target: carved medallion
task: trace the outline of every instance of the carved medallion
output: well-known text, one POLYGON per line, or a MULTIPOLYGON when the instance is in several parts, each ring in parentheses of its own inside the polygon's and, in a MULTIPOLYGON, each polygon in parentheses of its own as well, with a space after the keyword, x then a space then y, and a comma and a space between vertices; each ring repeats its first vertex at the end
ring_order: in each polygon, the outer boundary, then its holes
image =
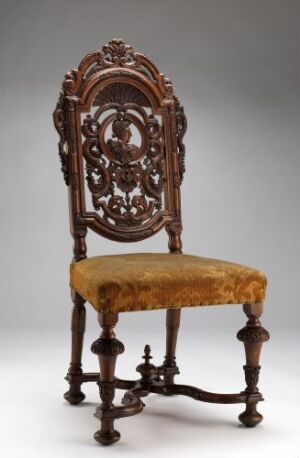
POLYGON ((102 150, 111 162, 118 164, 129 164, 137 161, 145 155, 149 147, 148 137, 143 124, 137 117, 131 114, 120 111, 107 117, 99 129, 99 143, 102 150), (134 125, 137 129, 142 140, 142 143, 140 147, 130 142, 132 136, 131 125, 134 125), (106 142, 105 137, 105 133, 109 126, 111 129, 111 136, 106 142))
POLYGON ((82 131, 85 138, 83 145, 83 152, 86 163, 86 175, 88 187, 91 193, 94 209, 101 211, 101 215, 107 224, 130 226, 143 224, 162 208, 162 194, 164 189, 165 175, 165 161, 160 121, 153 111, 149 114, 140 102, 149 105, 144 96, 134 86, 116 84, 105 87, 96 97, 93 105, 98 107, 93 115, 88 114, 83 121, 82 131), (135 138, 133 141, 133 131, 135 131, 135 138))

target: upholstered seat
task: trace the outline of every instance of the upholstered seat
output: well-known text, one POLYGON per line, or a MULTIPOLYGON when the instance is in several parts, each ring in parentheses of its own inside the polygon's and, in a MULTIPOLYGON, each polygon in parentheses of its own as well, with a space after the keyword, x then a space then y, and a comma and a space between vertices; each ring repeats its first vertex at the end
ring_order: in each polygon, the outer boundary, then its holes
POLYGON ((265 296, 266 278, 262 272, 252 268, 233 263, 189 255, 179 254, 141 253, 135 254, 101 256, 91 257, 77 263, 71 264, 71 287, 90 303, 98 311, 110 311, 117 312, 193 306, 202 305, 232 304, 262 302, 265 296))

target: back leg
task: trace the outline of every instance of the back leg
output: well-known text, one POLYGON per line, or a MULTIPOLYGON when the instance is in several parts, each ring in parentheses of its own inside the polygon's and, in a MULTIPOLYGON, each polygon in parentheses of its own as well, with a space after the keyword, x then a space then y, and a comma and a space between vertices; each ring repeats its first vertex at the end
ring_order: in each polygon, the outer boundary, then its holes
POLYGON ((180 324, 181 309, 168 309, 166 313, 166 353, 163 365, 165 372, 164 378, 165 384, 174 384, 174 375, 180 373, 176 364, 176 349, 177 337, 180 324))

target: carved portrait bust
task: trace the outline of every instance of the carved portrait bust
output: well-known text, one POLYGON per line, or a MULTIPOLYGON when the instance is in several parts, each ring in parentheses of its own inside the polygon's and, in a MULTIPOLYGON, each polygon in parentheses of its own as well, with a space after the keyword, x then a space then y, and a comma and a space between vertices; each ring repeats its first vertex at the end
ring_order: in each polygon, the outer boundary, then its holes
POLYGON ((129 143, 132 136, 132 133, 130 127, 130 121, 122 118, 118 118, 113 121, 112 126, 112 137, 116 139, 114 140, 110 138, 107 142, 107 144, 112 151, 116 158, 122 163, 128 163, 132 161, 135 157, 139 150, 139 147, 133 144, 129 143))

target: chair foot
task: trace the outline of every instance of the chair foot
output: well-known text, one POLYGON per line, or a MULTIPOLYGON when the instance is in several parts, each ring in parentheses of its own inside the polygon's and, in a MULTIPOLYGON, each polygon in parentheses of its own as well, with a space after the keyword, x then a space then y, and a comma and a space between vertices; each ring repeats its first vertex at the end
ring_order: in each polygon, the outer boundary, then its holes
POLYGON ((85 395, 84 393, 80 391, 80 388, 74 391, 71 389, 64 394, 64 399, 72 405, 76 405, 80 403, 85 399, 85 395))
POLYGON ((256 409, 256 404, 247 404, 246 407, 245 411, 240 414, 238 418, 246 427, 254 427, 260 423, 263 419, 263 417, 256 409))
POLYGON ((101 444, 106 446, 111 445, 119 441, 120 437, 120 433, 116 430, 112 429, 114 430, 106 432, 101 432, 101 430, 98 430, 94 435, 94 439, 101 444))

